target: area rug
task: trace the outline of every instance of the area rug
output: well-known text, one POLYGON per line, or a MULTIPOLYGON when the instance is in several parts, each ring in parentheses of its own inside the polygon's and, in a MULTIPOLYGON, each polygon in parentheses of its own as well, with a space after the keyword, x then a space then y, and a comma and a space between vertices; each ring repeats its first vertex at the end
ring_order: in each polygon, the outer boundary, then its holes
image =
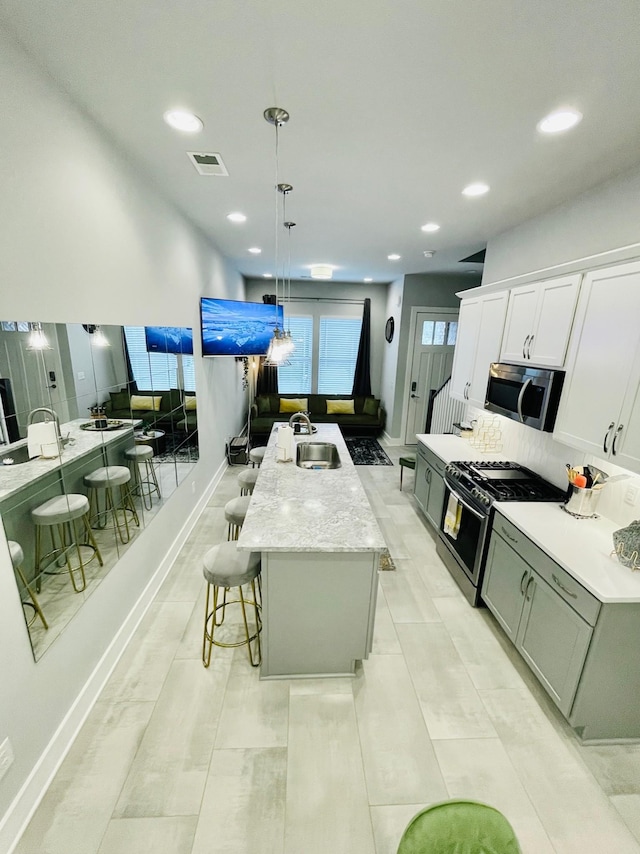
POLYGON ((379 569, 383 571, 387 571, 396 570, 395 564, 390 554, 388 549, 384 548, 381 553, 379 569))
POLYGON ((174 436, 168 433, 165 439, 165 448, 163 452, 155 457, 155 462, 165 462, 192 463, 197 461, 199 457, 199 451, 197 441, 192 438, 187 442, 183 436, 174 436))
POLYGON ((394 465, 376 439, 368 437, 345 437, 345 441, 351 457, 355 465, 382 465, 390 466, 394 465))

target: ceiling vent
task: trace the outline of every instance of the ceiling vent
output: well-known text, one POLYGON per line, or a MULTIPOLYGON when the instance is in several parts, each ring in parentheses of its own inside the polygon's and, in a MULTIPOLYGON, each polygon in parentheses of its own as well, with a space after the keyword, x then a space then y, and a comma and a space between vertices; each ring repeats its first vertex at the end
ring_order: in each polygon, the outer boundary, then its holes
POLYGON ((187 152, 187 155, 200 175, 206 176, 225 177, 229 174, 220 154, 216 153, 187 152))

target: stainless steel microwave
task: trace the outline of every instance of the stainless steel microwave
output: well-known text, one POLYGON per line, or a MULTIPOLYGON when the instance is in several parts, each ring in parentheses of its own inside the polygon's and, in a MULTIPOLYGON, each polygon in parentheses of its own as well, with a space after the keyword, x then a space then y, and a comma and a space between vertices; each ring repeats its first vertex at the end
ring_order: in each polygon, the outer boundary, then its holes
POLYGON ((564 371, 544 369, 500 363, 491 363, 485 403, 485 409, 502 415, 539 430, 549 432, 553 430, 564 379, 564 371))

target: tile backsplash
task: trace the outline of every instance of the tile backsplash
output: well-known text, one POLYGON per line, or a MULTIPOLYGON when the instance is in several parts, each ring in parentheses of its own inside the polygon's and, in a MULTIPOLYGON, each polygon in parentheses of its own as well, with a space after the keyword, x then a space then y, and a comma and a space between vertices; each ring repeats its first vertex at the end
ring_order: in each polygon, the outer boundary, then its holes
MULTIPOLYGON (((496 453, 496 459, 510 460, 526 466, 562 489, 567 488, 566 463, 579 467, 589 464, 601 469, 611 477, 618 475, 627 475, 626 479, 604 486, 597 510, 599 514, 623 526, 640 517, 640 476, 619 467, 612 463, 555 441, 550 434, 539 431, 498 415, 499 425, 502 432, 502 450, 496 453), (638 503, 631 505, 624 500, 630 487, 635 487, 638 503)), ((469 423, 472 419, 480 419, 489 414, 484 411, 468 406, 465 422, 469 423)))

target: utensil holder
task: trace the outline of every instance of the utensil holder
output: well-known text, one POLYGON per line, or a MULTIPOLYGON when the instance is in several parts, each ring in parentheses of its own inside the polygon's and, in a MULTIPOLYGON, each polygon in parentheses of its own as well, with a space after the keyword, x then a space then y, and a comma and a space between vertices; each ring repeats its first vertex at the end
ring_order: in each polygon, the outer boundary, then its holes
POLYGON ((600 497, 601 489, 596 489, 581 487, 570 485, 568 495, 565 504, 566 511, 575 516, 588 518, 596 515, 596 510, 600 497))

